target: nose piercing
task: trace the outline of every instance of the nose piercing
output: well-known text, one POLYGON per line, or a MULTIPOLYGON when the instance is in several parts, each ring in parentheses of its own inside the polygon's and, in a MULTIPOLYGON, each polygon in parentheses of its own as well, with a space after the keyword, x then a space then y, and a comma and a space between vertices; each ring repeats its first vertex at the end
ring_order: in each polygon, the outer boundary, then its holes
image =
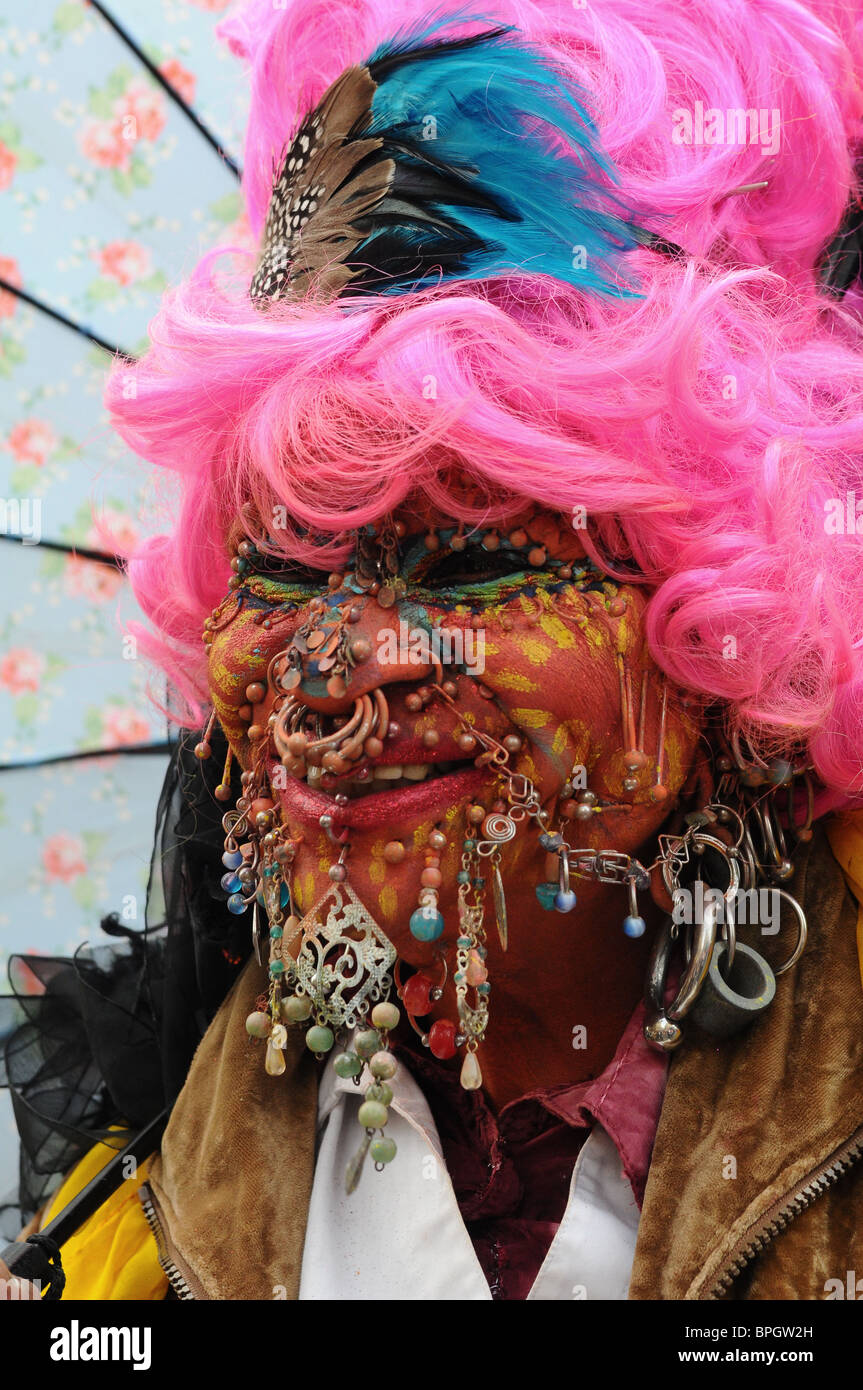
POLYGON ((309 710, 305 704, 289 696, 279 711, 273 729, 273 742, 286 770, 295 775, 303 776, 308 765, 321 766, 327 771, 338 774, 349 771, 351 766, 365 757, 378 757, 383 749, 383 741, 389 727, 389 706, 383 691, 378 688, 355 699, 353 709, 345 723, 331 733, 310 735, 305 731, 309 710))

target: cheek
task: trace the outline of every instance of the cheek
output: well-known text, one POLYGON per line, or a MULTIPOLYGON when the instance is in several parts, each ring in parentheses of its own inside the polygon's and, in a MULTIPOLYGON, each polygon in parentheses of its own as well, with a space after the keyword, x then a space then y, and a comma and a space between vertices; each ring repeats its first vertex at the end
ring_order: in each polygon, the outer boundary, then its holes
POLYGON ((254 620, 261 610, 241 609, 214 633, 208 654, 208 668, 210 689, 217 717, 236 754, 243 760, 243 754, 249 749, 246 734, 250 720, 241 716, 248 704, 246 690, 251 683, 264 681, 270 661, 286 646, 296 625, 296 621, 268 630, 254 620))
POLYGON ((590 599, 576 589, 553 595, 549 593, 517 597, 500 610, 485 614, 485 670, 481 678, 517 729, 524 734, 528 748, 519 765, 528 776, 548 774, 550 768, 563 780, 575 763, 587 760, 591 746, 613 720, 617 700, 616 649, 622 625, 596 616, 590 599))

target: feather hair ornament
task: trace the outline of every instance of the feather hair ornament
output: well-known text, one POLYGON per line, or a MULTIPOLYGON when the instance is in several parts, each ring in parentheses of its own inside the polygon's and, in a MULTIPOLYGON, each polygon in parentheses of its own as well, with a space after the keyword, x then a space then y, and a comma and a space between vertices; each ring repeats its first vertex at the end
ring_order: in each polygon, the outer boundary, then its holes
POLYGON ((600 148, 597 130, 586 110, 541 57, 511 37, 511 28, 500 27, 461 40, 434 37, 446 19, 406 32, 378 48, 366 64, 346 69, 301 124, 277 171, 250 295, 261 308, 273 300, 302 298, 312 288, 325 299, 351 293, 393 293, 419 289, 450 280, 478 280, 513 272, 542 273, 598 293, 630 295, 635 289, 620 272, 621 253, 660 240, 625 219, 612 166, 600 148))

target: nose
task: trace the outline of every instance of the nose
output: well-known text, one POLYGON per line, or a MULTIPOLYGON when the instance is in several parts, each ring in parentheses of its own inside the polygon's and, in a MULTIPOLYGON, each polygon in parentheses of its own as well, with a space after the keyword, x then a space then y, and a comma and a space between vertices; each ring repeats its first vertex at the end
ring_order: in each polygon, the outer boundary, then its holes
POLYGON ((433 651, 429 633, 404 621, 399 606, 382 607, 372 595, 359 601, 339 603, 315 612, 295 634, 289 647, 271 662, 271 683, 314 712, 338 715, 353 709, 357 701, 390 684, 442 679, 442 666, 433 651))
MULTIPOLYGON (((421 640, 415 642, 396 605, 384 607, 370 594, 360 602, 319 600, 306 622, 296 631, 288 648, 271 661, 268 684, 274 696, 286 696, 272 725, 276 747, 287 770, 301 773, 310 762, 335 773, 345 772, 362 757, 380 757, 391 720, 384 687, 399 683, 443 678, 442 668, 423 628, 416 631, 421 640), (308 713, 333 716, 337 724, 330 733, 308 729, 308 713)), ((420 692, 407 698, 423 704, 420 692)))

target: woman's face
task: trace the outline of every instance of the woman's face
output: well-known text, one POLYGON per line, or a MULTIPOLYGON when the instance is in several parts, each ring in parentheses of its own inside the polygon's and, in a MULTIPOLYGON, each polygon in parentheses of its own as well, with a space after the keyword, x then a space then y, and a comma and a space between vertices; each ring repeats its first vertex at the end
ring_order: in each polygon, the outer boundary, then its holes
MULTIPOLYGON (((350 561, 341 576, 304 571, 257 573, 253 558, 209 630, 209 673, 215 710, 238 760, 249 769, 261 744, 249 740, 249 728, 265 729, 277 695, 266 676, 272 659, 290 648, 295 633, 303 636, 302 679, 290 694, 319 714, 325 733, 348 714, 359 696, 383 691, 391 725, 376 756, 363 756, 344 772, 288 776, 269 744, 268 768, 284 826, 297 845, 293 882, 296 904, 305 912, 332 886, 327 872, 341 851, 319 822, 323 814, 348 838, 347 880, 407 962, 428 963, 433 948, 412 938, 407 924, 417 904, 431 833, 441 831, 439 908, 452 924, 464 838, 475 833, 480 812, 506 809, 506 783, 494 769, 474 765, 483 748, 463 736, 472 729, 508 746, 512 770, 529 778, 557 827, 561 808, 569 844, 634 853, 662 825, 692 764, 697 726, 646 654, 643 632, 644 593, 636 587, 608 582, 586 562, 578 534, 561 518, 532 509, 502 529, 459 537, 453 522, 442 516, 421 523, 399 518, 398 580, 373 592, 350 579, 350 561), (341 613, 356 661, 336 680, 308 657, 317 638, 341 613), (429 634, 436 628, 449 702, 434 696, 429 634), (599 809, 587 819, 574 818, 574 799, 561 791, 574 772, 575 798, 588 789, 599 809), (633 773, 624 760, 633 742, 633 730, 644 764, 633 773), (633 714, 628 727, 620 709, 622 682, 633 714)), ((500 868, 511 910, 536 910, 535 886, 557 872, 539 845, 534 823, 523 823, 515 839, 501 846, 500 868)))

